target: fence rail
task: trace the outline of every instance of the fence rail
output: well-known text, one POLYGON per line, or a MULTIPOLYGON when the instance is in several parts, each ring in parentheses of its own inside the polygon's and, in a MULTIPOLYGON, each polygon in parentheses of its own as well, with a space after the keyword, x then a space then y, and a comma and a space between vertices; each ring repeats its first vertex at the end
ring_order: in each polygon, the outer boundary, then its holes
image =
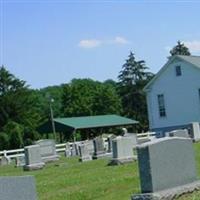
MULTIPOLYGON (((0 151, 0 157, 4 156, 10 158, 14 158, 22 156, 24 156, 24 150, 22 147, 21 149, 17 149, 9 150, 0 151)), ((155 132, 148 132, 144 133, 138 133, 137 136, 138 140, 151 139, 154 137, 155 137, 155 132)), ((59 152, 64 152, 65 150, 66 143, 61 143, 63 144, 56 144, 56 152, 61 153, 59 152)), ((68 143, 71 145, 74 143, 68 143)))
MULTIPOLYGON (((20 149, 6 150, 0 151, 0 157, 3 156, 10 158, 14 158, 24 156, 24 149, 22 148, 20 149)), ((65 150, 66 143, 61 143, 63 144, 56 144, 56 152, 64 152, 65 150)))
POLYGON ((156 134, 155 132, 147 132, 145 133, 138 133, 137 136, 138 140, 146 139, 150 139, 151 140, 153 138, 155 138, 156 134))

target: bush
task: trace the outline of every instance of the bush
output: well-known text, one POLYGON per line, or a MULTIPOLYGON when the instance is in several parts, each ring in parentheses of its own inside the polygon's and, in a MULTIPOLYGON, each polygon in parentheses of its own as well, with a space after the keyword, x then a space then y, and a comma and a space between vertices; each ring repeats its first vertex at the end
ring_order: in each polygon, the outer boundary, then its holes
POLYGON ((0 150, 5 150, 9 149, 9 137, 6 133, 2 132, 0 134, 0 150))
POLYGON ((9 148, 11 149, 15 149, 23 147, 23 127, 17 123, 12 121, 8 122, 4 127, 4 132, 6 132, 9 136, 9 148))

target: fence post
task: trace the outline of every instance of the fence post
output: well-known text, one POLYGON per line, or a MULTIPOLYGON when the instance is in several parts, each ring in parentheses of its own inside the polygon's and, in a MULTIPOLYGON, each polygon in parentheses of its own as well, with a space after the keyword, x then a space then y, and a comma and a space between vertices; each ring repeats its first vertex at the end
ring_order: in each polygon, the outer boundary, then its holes
POLYGON ((4 157, 7 157, 7 151, 5 149, 3 152, 4 157))

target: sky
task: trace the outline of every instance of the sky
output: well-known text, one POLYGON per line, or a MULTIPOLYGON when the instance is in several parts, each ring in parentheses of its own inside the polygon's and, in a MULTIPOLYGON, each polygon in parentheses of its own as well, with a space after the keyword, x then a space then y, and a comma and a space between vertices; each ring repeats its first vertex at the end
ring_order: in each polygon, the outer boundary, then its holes
POLYGON ((179 40, 185 43, 193 55, 200 55, 200 28, 199 24, 200 14, 199 10, 200 6, 200 1, 176 1, 166 0, 160 1, 118 0, 114 1, 96 0, 72 0, 0 0, 0 66, 4 65, 9 71, 17 77, 26 81, 30 88, 42 88, 47 86, 58 85, 64 83, 68 83, 74 78, 89 78, 100 81, 104 81, 110 79, 117 81, 117 77, 131 50, 135 54, 136 60, 145 60, 147 66, 151 72, 156 73, 165 63, 169 55, 169 51, 179 40))

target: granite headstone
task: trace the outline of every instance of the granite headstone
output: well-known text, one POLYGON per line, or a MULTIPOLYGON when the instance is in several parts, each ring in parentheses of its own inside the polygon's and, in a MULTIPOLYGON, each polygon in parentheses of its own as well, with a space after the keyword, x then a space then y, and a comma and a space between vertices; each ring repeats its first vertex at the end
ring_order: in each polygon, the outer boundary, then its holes
POLYGON ((36 192, 35 181, 34 177, 30 176, 17 176, 15 177, 0 177, 0 200, 37 200, 37 196, 36 192))
POLYGON ((45 163, 48 162, 55 161, 59 160, 59 155, 57 155, 55 143, 55 141, 50 139, 46 139, 44 140, 40 140, 35 142, 35 144, 39 145, 40 147, 41 155, 42 159, 45 163))
POLYGON ((195 163, 194 153, 191 139, 184 138, 178 137, 166 137, 142 144, 137 146, 140 179, 141 189, 142 194, 133 195, 132 200, 152 200, 171 199, 189 191, 192 191, 200 188, 200 181, 197 180, 197 176, 196 172, 195 163))
POLYGON ((106 152, 104 148, 104 142, 102 137, 97 137, 93 139, 94 149, 93 159, 96 159, 105 157, 105 154, 106 152))
POLYGON ((137 159, 137 157, 138 156, 134 155, 134 150, 135 146, 133 144, 132 137, 124 137, 118 136, 118 137, 112 140, 113 154, 112 160, 110 161, 109 165, 117 165, 126 163, 131 162, 137 159))
POLYGON ((80 157, 79 161, 83 162, 92 160, 92 157, 89 153, 87 146, 87 144, 80 144, 79 147, 80 157))
POLYGON ((31 171, 29 170, 33 170, 42 169, 43 168, 45 164, 42 160, 41 154, 40 147, 39 145, 30 145, 32 146, 27 146, 24 148, 25 154, 25 161, 24 170, 31 171))

